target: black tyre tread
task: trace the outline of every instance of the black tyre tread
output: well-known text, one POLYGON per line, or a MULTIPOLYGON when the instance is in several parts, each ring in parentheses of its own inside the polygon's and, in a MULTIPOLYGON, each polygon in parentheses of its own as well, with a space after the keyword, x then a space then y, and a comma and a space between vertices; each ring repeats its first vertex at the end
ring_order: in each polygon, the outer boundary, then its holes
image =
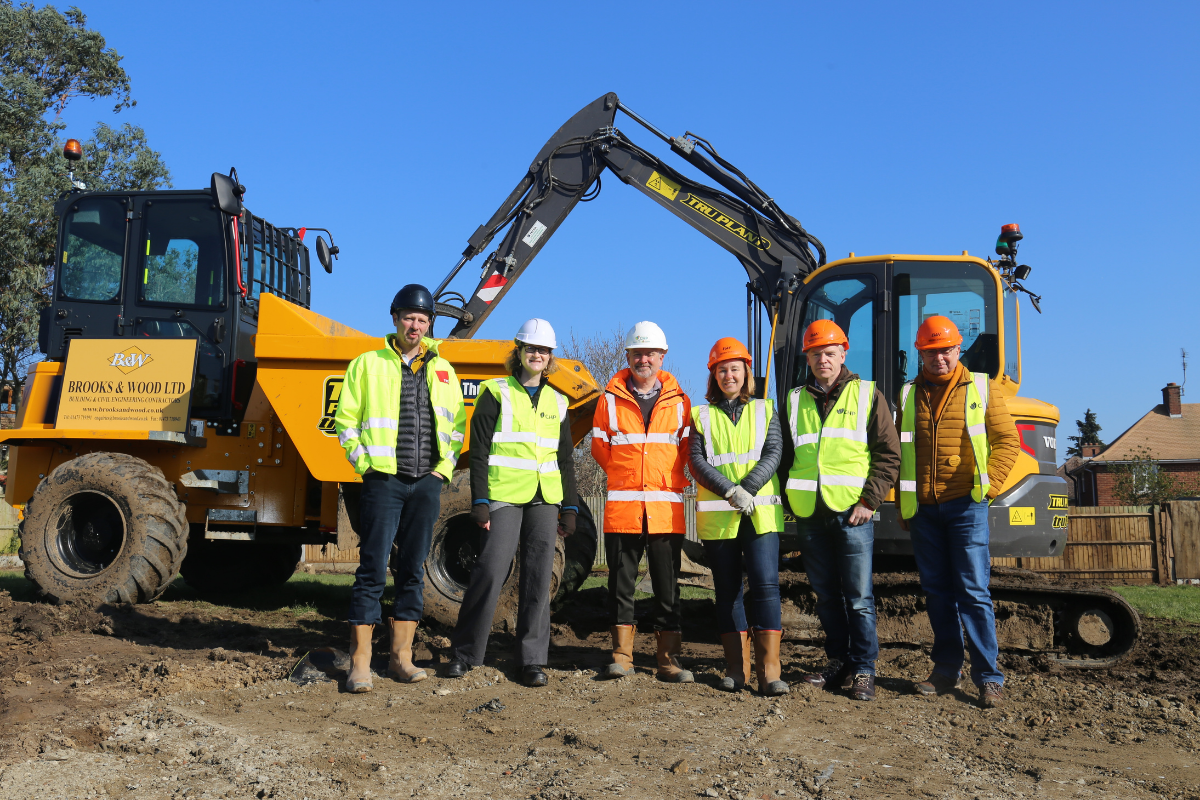
MULTIPOLYGON (((55 597, 53 589, 40 585, 32 573, 25 552, 25 525, 35 515, 47 493, 80 471, 114 475, 131 490, 129 498, 132 515, 129 526, 143 526, 142 552, 130 554, 124 576, 100 598, 103 602, 148 603, 160 597, 178 572, 187 551, 187 530, 186 507, 176 498, 173 486, 168 482, 160 469, 139 458, 123 453, 97 452, 86 454, 58 466, 43 482, 26 505, 25 518, 21 523, 22 547, 20 553, 25 565, 25 575, 41 595, 55 597)), ((132 544, 135 536, 126 540, 132 544)))

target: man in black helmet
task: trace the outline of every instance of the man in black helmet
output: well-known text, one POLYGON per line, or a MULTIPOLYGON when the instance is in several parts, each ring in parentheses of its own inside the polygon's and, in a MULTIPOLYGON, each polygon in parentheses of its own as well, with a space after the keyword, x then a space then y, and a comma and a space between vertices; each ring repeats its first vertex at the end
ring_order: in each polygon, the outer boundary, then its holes
POLYGON ((438 354, 439 341, 426 337, 434 315, 434 299, 426 287, 412 283, 399 290, 391 305, 391 314, 397 333, 386 336, 387 347, 360 355, 348 365, 334 421, 340 441, 357 473, 363 476, 359 523, 360 561, 352 591, 349 618, 352 637, 352 667, 346 683, 347 692, 364 692, 373 689, 370 668, 372 632, 381 617, 380 600, 386 581, 389 556, 394 540, 398 545, 389 675, 400 682, 410 683, 425 679, 426 673, 412 664, 412 640, 423 611, 423 563, 429 551, 433 527, 440 513, 441 485, 450 480, 464 441, 466 418, 460 385, 453 367, 438 354))

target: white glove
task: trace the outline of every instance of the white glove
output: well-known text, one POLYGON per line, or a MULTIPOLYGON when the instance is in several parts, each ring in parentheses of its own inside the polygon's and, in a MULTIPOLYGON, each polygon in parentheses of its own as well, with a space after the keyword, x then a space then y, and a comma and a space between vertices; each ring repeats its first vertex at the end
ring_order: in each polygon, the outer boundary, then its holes
POLYGON ((755 507, 754 498, 750 493, 740 486, 735 484, 726 494, 726 498, 734 508, 742 514, 748 516, 752 514, 755 507))

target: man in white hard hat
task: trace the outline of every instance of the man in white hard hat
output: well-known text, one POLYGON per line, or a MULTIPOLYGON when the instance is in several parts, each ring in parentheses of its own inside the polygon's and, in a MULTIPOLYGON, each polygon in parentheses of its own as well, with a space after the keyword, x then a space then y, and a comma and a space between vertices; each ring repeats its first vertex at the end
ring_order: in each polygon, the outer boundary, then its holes
POLYGON ((668 345, 664 332, 651 321, 638 322, 626 336, 625 348, 629 368, 618 372, 609 382, 594 414, 592 454, 606 473, 608 493, 603 517, 609 568, 609 607, 614 661, 606 667, 602 677, 617 678, 632 674, 632 657, 635 632, 634 591, 640 560, 646 551, 654 594, 650 623, 657 636, 658 679, 678 683, 693 682, 693 675, 678 664, 682 638, 678 581, 685 532, 684 491, 689 484, 683 469, 688 462, 690 402, 674 377, 661 369, 668 345))

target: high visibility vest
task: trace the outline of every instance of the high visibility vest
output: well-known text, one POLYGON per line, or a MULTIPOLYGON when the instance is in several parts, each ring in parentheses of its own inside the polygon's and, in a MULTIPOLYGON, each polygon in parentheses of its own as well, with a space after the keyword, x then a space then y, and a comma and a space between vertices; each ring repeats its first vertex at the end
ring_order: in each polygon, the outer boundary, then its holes
POLYGON ((631 371, 625 368, 612 377, 594 412, 591 448, 593 456, 606 473, 607 495, 603 519, 604 533, 640 533, 645 530, 652 534, 686 533, 684 493, 689 484, 684 469, 688 459, 691 407, 677 380, 664 370, 659 373, 662 390, 646 425, 640 407, 625 385, 631 371))
MULTIPOLYGON (((691 415, 694 435, 703 435, 708 462, 724 476, 736 484, 745 478, 760 461, 769 422, 774 413, 773 406, 770 400, 751 400, 742 411, 737 425, 721 410, 711 411, 709 404, 693 408, 691 415)), ((737 537, 742 515, 726 500, 702 486, 697 485, 696 528, 700 540, 730 539, 737 537)), ((758 534, 783 531, 784 517, 778 475, 773 473, 770 480, 756 494, 754 511, 750 518, 758 534)))
POLYGON ((813 396, 803 387, 794 388, 788 395, 790 428, 795 454, 786 485, 787 496, 793 512, 800 517, 809 517, 814 513, 818 490, 826 507, 837 512, 846 511, 859 500, 869 474, 870 456, 867 439, 867 428, 875 394, 874 381, 853 380, 844 384, 837 401, 823 421, 813 396))
POLYGON ((557 458, 562 418, 566 418, 568 402, 565 397, 546 384, 541 388, 536 410, 525 387, 513 377, 484 380, 480 391, 490 393, 498 400, 500 408, 488 458, 488 500, 524 504, 533 499, 540 486, 543 501, 552 504, 561 503, 563 496, 561 473, 557 458))
MULTIPOLYGON (((402 362, 391 345, 395 335, 388 334, 386 348, 364 353, 352 360, 346 370, 334 417, 335 429, 348 459, 358 474, 364 474, 368 468, 388 474, 397 474, 396 449, 402 381, 402 362)), ((464 443, 466 424, 466 415, 459 381, 452 365, 438 354, 439 341, 424 337, 422 342, 426 349, 425 375, 435 419, 439 461, 434 468, 441 475, 451 478, 464 443)))
MULTIPOLYGON (((974 484, 971 495, 974 501, 979 502, 986 497, 990 487, 987 465, 990 457, 990 449, 985 422, 989 391, 988 374, 971 372, 971 382, 967 385, 965 419, 976 465, 974 484)), ((900 412, 901 421, 900 430, 901 454, 900 479, 900 505, 902 518, 909 519, 916 513, 918 506, 916 487, 915 409, 917 404, 911 401, 914 382, 909 382, 903 385, 900 412)))

